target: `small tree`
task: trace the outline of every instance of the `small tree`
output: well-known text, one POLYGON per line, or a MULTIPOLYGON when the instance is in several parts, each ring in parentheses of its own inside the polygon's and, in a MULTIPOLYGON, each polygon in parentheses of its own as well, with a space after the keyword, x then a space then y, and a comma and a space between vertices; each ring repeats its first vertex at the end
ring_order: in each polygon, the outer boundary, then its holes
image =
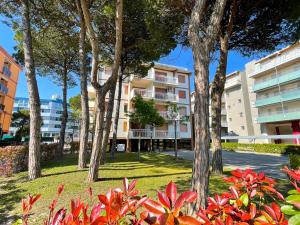
POLYGON ((30 114, 29 110, 20 110, 12 114, 12 121, 11 126, 17 128, 16 134, 15 135, 18 140, 20 140, 23 138, 21 137, 28 136, 29 134, 30 114))
POLYGON ((167 114, 168 119, 171 120, 174 124, 174 138, 175 146, 174 144, 175 160, 179 159, 178 158, 178 153, 177 136, 177 128, 180 123, 187 120, 187 116, 185 115, 181 115, 179 111, 178 105, 175 103, 169 103, 167 114))
MULTIPOLYGON (((136 124, 139 128, 140 129, 145 128, 146 124, 151 126, 151 149, 152 151, 152 147, 153 131, 154 127, 163 125, 165 122, 164 118, 160 115, 156 108, 153 100, 147 101, 146 101, 139 95, 133 99, 134 108, 134 112, 133 112, 129 114, 130 118, 131 121, 136 124)), ((139 130, 138 157, 140 161, 140 147, 141 137, 141 133, 139 130)))

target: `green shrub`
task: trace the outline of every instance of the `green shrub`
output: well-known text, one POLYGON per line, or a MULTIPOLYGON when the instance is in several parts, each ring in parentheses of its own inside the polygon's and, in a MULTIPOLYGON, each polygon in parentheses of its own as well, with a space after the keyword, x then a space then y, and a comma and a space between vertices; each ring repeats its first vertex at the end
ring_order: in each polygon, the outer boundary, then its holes
POLYGON ((287 154, 291 153, 296 154, 300 154, 300 147, 299 145, 285 144, 249 144, 233 142, 228 142, 226 143, 222 143, 222 148, 227 150, 236 151, 248 151, 253 152, 268 153, 287 154))
POLYGON ((297 169, 300 168, 300 155, 298 154, 289 154, 290 167, 293 169, 297 169))
MULTIPOLYGON (((78 142, 74 142, 70 143, 70 152, 73 153, 80 151, 79 150, 80 143, 78 142)), ((92 147, 92 142, 88 142, 88 149, 89 151, 92 147)))
MULTIPOLYGON (((27 169, 28 161, 28 146, 18 145, 20 146, 9 146, 2 148, 0 148, 0 176, 10 176, 14 173, 15 173, 26 170, 27 169)), ((55 143, 51 144, 41 144, 40 152, 41 158, 41 162, 46 162, 55 158, 55 152, 58 146, 58 143, 55 143)))

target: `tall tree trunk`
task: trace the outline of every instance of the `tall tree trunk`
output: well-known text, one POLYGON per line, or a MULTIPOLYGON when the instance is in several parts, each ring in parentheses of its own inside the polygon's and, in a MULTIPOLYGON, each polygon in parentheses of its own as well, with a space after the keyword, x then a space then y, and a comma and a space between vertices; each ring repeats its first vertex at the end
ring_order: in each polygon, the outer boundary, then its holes
POLYGON ((116 112, 114 120, 113 129, 113 137, 111 151, 111 158, 114 159, 115 150, 117 145, 117 138, 118 126, 120 110, 121 97, 122 93, 122 79, 123 75, 122 74, 122 70, 120 76, 119 74, 118 91, 118 95, 117 99, 116 112))
POLYGON ((88 139, 89 133, 89 109, 88 100, 87 79, 86 63, 87 64, 86 56, 87 58, 85 41, 86 37, 86 29, 82 12, 80 7, 78 7, 78 10, 81 16, 80 17, 80 28, 79 47, 80 69, 80 79, 81 101, 81 115, 80 138, 80 144, 79 149, 78 168, 81 169, 86 168, 87 158, 88 139))
POLYGON ((192 11, 188 33, 189 40, 193 53, 195 77, 195 104, 194 108, 195 130, 195 140, 194 157, 192 177, 192 190, 198 193, 198 198, 194 204, 190 205, 189 210, 189 214, 195 214, 200 207, 205 208, 207 204, 209 181, 209 145, 210 141, 209 130, 209 72, 210 54, 212 50, 219 31, 220 25, 223 15, 224 9, 226 4, 226 0, 216 0, 210 18, 208 18, 208 24, 203 25, 203 21, 204 12, 207 1, 203 0, 196 0, 192 11))
POLYGON ((41 131, 40 133, 41 126, 40 101, 38 89, 35 72, 35 67, 33 55, 32 39, 31 35, 30 8, 28 0, 22 0, 22 20, 24 41, 23 44, 24 51, 25 69, 25 76, 26 76, 28 92, 30 105, 30 134, 29 147, 28 170, 28 175, 30 180, 35 179, 41 176, 40 159, 40 147, 41 131))
POLYGON ((105 102, 105 94, 100 92, 99 90, 96 90, 96 94, 95 105, 96 103, 95 122, 96 120, 94 134, 94 139, 92 147, 92 152, 90 162, 89 172, 88 177, 88 181, 91 182, 97 181, 98 179, 99 173, 98 175, 100 156, 101 152, 100 152, 102 144, 104 125, 105 102))
POLYGON ((231 36, 234 20, 237 12, 237 8, 240 1, 238 0, 232 0, 231 5, 230 14, 225 32, 221 32, 219 40, 220 44, 220 54, 219 65, 212 84, 211 91, 211 107, 212 127, 211 131, 212 145, 213 156, 211 164, 211 171, 216 174, 222 174, 223 172, 222 152, 221 137, 221 119, 222 101, 222 97, 226 80, 227 61, 228 57, 229 40, 231 36))
POLYGON ((228 55, 228 39, 220 37, 220 54, 219 65, 213 82, 211 88, 211 113, 212 123, 211 128, 212 150, 212 156, 213 154, 211 165, 211 171, 216 174, 222 174, 223 172, 222 152, 221 137, 221 119, 222 99, 222 95, 224 91, 224 88, 226 80, 227 57, 228 55))
POLYGON ((111 128, 113 111, 114 107, 114 100, 115 96, 116 84, 115 85, 114 84, 109 92, 109 100, 108 105, 106 111, 105 126, 103 142, 102 144, 101 151, 100 165, 104 165, 105 163, 106 157, 106 153, 109 137, 110 132, 111 128))
POLYGON ((62 116, 60 133, 59 140, 58 148, 56 154, 56 158, 60 158, 63 157, 63 153, 65 141, 65 134, 68 118, 67 99, 67 92, 68 72, 66 68, 65 68, 63 72, 63 77, 62 75, 63 81, 62 89, 63 91, 63 100, 62 98, 63 111, 62 116))

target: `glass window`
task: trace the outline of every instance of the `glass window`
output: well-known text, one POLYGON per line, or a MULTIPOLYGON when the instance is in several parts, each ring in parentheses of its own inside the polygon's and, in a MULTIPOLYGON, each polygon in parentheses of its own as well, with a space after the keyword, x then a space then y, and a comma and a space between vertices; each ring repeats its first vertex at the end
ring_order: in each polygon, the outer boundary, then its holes
POLYGON ((128 103, 124 103, 124 112, 127 113, 128 113, 128 103))
POLYGON ((185 82, 186 78, 185 80, 185 75, 178 75, 178 82, 181 83, 185 83, 186 81, 185 82))
POLYGON ((188 125, 186 124, 180 124, 180 131, 183 132, 187 132, 188 130, 188 125))
POLYGON ((123 131, 126 132, 128 131, 128 126, 127 121, 124 121, 123 124, 123 131))
POLYGON ((186 99, 186 92, 181 90, 177 93, 179 94, 179 98, 182 99, 186 99))

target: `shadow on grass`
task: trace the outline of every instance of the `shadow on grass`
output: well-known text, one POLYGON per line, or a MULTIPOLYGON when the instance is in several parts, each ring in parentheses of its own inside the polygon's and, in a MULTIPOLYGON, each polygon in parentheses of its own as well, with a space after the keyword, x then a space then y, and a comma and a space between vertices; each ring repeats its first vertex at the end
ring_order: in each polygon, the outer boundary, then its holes
POLYGON ((17 215, 11 215, 10 212, 14 210, 17 203, 20 203, 22 198, 23 198, 25 189, 17 188, 16 183, 25 181, 27 179, 24 177, 20 177, 22 178, 16 179, 12 178, 3 183, 0 187, 2 194, 0 194, 0 224, 10 224, 11 222, 15 222, 20 217, 17 215))

